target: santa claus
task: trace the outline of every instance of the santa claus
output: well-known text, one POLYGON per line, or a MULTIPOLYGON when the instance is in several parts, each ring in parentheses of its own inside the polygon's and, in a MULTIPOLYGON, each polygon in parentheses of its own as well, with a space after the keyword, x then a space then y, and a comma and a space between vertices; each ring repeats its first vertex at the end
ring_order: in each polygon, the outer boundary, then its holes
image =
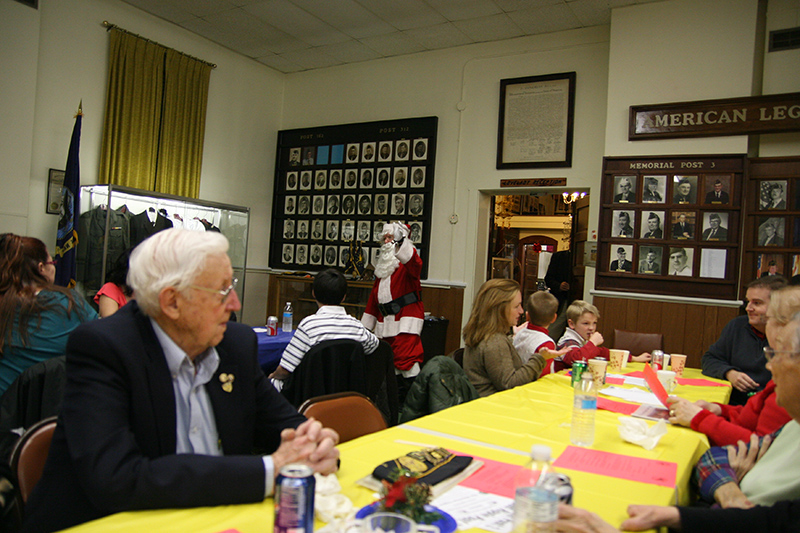
POLYGON ((404 390, 419 372, 423 359, 423 349, 420 335, 423 326, 424 310, 420 294, 421 288, 420 281, 422 261, 409 236, 409 226, 398 222, 383 225, 383 243, 374 272, 376 279, 361 321, 369 329, 374 330, 376 335, 391 345, 394 355, 394 361, 397 373, 405 379, 399 381, 402 402, 404 390))

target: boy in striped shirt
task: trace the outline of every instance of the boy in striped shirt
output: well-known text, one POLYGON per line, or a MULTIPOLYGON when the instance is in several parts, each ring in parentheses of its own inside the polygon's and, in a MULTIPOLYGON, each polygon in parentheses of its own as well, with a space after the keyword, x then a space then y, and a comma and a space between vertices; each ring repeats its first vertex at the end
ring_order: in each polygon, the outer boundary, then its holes
POLYGON ((314 346, 324 341, 347 339, 356 340, 362 344, 366 355, 373 353, 379 345, 379 339, 354 317, 347 314, 341 304, 347 292, 347 282, 341 272, 331 268, 320 272, 316 275, 312 287, 312 293, 319 307, 315 314, 305 317, 300 323, 293 337, 282 355, 279 367, 268 377, 279 392, 283 387, 284 382, 300 363, 304 355, 314 346))

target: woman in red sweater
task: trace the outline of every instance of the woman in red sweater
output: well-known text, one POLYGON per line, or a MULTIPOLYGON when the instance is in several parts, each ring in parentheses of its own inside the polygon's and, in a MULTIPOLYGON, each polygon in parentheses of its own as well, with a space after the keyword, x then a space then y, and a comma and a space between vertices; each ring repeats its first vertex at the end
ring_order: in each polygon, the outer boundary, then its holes
MULTIPOLYGON (((788 422, 791 418, 785 410, 776 404, 775 385, 771 379, 764 389, 748 399, 745 405, 737 406, 713 403, 700 400, 694 403, 675 397, 670 397, 671 423, 686 426, 707 435, 712 446, 721 446, 734 444, 738 441, 749 442, 750 436, 754 433, 760 436, 771 434, 788 422)), ((767 322, 766 333, 771 346, 785 326, 800 309, 800 286, 791 286, 772 292, 767 313, 767 322)), ((763 357, 763 354, 754 354, 754 357, 763 357)))

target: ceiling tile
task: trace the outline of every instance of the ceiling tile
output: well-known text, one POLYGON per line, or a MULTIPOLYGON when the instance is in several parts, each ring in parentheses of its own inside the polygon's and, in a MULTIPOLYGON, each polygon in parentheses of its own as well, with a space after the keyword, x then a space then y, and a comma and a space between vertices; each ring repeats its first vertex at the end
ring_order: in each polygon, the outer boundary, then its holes
POLYGON ((519 10, 507 14, 509 17, 525 34, 530 35, 542 33, 549 33, 582 27, 581 23, 565 4, 519 10))
POLYGON ((424 49, 420 44, 415 42, 405 35, 399 32, 395 33, 367 38, 360 40, 363 44, 385 57, 407 54, 424 51, 424 49))
POLYGON ((464 45, 474 42, 451 23, 447 23, 429 27, 413 29, 403 32, 407 36, 424 47, 429 50, 440 49, 464 45))
POLYGON ((414 28, 429 26, 446 22, 446 19, 421 0, 356 0, 363 6, 394 27, 400 30, 406 30, 414 28))
POLYGON ((312 69, 323 68, 341 64, 342 62, 333 57, 326 54, 319 48, 312 48, 310 49, 294 51, 281 54, 284 59, 302 66, 307 70, 312 69))
POLYGON ((282 72, 294 72, 346 63, 464 45, 473 42, 485 42, 609 23, 611 8, 659 0, 122 0, 133 6, 184 28, 282 72))
POLYGON ((195 18, 196 16, 182 8, 167 2, 163 2, 158 0, 122 0, 131 5, 163 19, 177 23, 195 18))
POLYGON ((263 21, 271 24, 274 21, 280 21, 281 28, 287 33, 313 46, 328 44, 347 41, 350 37, 287 0, 268 0, 242 7, 242 9, 263 21))
POLYGON ((476 18, 501 13, 502 11, 493 0, 426 0, 427 3, 446 18, 451 21, 476 18))
POLYGON ((381 55, 366 46, 360 42, 356 41, 349 41, 344 43, 340 43, 319 47, 323 52, 339 60, 344 63, 348 63, 365 61, 382 57, 381 55))
POLYGON ((521 29, 513 23, 507 14, 499 14, 480 18, 453 22, 453 25, 475 42, 485 42, 519 37, 524 35, 521 29))
POLYGON ((395 32, 396 28, 386 22, 354 0, 321 1, 317 0, 291 0, 294 4, 331 25, 346 34, 356 39, 372 36, 395 32))
POLYGON ((583 27, 598 26, 596 25, 610 24, 611 18, 611 11, 600 4, 595 0, 575 0, 567 4, 568 7, 580 22, 583 27))
MULTIPOLYGON (((529 9, 539 7, 543 7, 556 4, 564 4, 566 0, 495 0, 498 6, 505 12, 511 12, 525 9, 529 9)), ((605 4, 606 0, 605 0, 596 0, 605 4)))
POLYGON ((292 62, 278 55, 270 55, 256 58, 257 61, 278 71, 286 73, 297 72, 307 70, 302 66, 292 62))

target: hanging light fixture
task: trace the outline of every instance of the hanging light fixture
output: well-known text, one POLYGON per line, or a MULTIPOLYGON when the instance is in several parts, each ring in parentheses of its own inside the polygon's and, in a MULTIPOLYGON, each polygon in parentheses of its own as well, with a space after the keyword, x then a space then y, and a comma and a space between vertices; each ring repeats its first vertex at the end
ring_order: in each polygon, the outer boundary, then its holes
POLYGON ((565 204, 568 205, 574 202, 579 198, 583 198, 588 194, 585 192, 574 192, 570 193, 566 192, 562 192, 562 199, 565 204))

